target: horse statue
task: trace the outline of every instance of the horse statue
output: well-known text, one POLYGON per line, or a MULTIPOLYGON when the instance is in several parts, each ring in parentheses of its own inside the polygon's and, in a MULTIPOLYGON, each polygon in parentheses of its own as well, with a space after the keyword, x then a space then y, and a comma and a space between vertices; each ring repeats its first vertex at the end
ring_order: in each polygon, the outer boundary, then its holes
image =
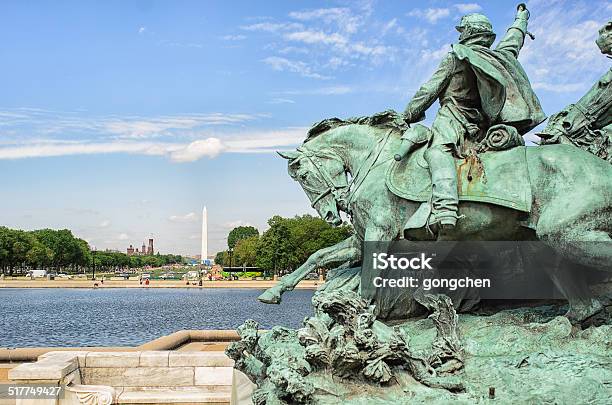
MULTIPOLYGON (((288 163, 289 175, 298 182, 321 217, 334 227, 342 223, 341 210, 350 215, 355 234, 335 245, 315 252, 304 264, 258 297, 264 303, 280 303, 282 293, 293 289, 310 271, 340 263, 342 269, 357 265, 362 259, 362 243, 366 241, 389 241, 403 238, 416 241, 431 240, 461 241, 466 240, 495 241, 513 241, 536 240, 543 242, 568 261, 549 276, 570 303, 569 318, 578 322, 601 310, 602 305, 590 299, 586 301, 575 298, 585 286, 572 282, 571 273, 581 265, 612 272, 612 251, 609 247, 612 231, 612 165, 588 152, 571 145, 515 146, 503 151, 495 151, 495 138, 489 139, 487 151, 457 159, 461 219, 455 228, 432 235, 426 227, 431 186, 428 171, 422 157, 425 144, 398 162, 393 158, 400 148, 402 131, 397 119, 378 120, 372 117, 345 121, 337 119, 326 120, 314 126, 303 144, 294 151, 278 152, 288 163), (591 242, 603 242, 607 249, 601 249, 591 242)), ((425 127, 418 125, 407 130, 428 132, 425 127)), ((416 307, 407 309, 406 318, 411 316, 416 307)), ((394 112, 385 116, 400 117, 394 112)))

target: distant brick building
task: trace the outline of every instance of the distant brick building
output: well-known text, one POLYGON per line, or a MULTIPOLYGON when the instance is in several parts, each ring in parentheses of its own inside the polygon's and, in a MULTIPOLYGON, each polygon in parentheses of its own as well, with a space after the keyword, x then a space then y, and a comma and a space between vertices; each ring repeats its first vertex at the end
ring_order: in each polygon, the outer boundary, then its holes
POLYGON ((128 256, 139 255, 154 255, 154 244, 153 246, 154 241, 153 238, 149 238, 148 243, 148 247, 146 246, 144 242, 143 243, 140 250, 137 247, 136 249, 130 244, 126 251, 128 256))

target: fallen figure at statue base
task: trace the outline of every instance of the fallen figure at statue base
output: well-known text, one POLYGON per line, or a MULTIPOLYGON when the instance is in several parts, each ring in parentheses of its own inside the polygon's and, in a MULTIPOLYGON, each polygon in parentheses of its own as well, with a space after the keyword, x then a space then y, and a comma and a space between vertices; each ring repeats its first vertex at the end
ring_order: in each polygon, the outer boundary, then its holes
POLYGON ((254 404, 312 403, 322 390, 333 397, 346 396, 346 388, 339 384, 330 384, 329 376, 356 384, 388 386, 401 386, 404 379, 409 378, 431 388, 439 388, 454 392, 462 392, 466 388, 451 375, 463 368, 462 349, 457 330, 457 316, 449 298, 444 296, 423 295, 421 302, 433 311, 431 318, 436 324, 437 334, 428 353, 419 355, 410 348, 409 337, 401 327, 390 327, 376 320, 365 300, 356 293, 349 291, 333 290, 316 293, 312 300, 316 315, 304 321, 304 327, 298 331, 276 326, 266 333, 259 332, 256 321, 248 321, 237 330, 242 341, 231 344, 225 352, 236 361, 236 368, 251 378, 259 387, 253 394, 254 404))
POLYGON ((502 403, 574 403, 578 397, 582 403, 607 403, 612 372, 609 366, 612 324, 578 330, 562 315, 564 308, 553 305, 497 311, 494 315, 456 314, 449 298, 442 295, 423 295, 418 300, 432 312, 430 316, 390 325, 375 320, 365 301, 356 293, 338 290, 318 291, 313 298, 315 316, 305 319, 303 328, 295 330, 277 326, 268 331, 259 331, 256 321, 248 321, 238 329, 241 340, 230 345, 225 353, 236 361, 235 367, 247 375, 258 387, 252 392, 252 403, 256 405, 297 404, 374 404, 445 403, 472 404, 494 399, 502 403))

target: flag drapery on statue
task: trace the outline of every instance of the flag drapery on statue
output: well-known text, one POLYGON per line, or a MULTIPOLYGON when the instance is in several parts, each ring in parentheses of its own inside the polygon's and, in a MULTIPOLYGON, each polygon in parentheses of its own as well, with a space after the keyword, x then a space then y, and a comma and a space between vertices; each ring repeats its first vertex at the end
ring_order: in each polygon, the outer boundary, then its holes
POLYGON ((482 111, 492 124, 506 124, 514 127, 523 135, 545 120, 546 118, 539 101, 532 88, 525 72, 516 58, 508 53, 479 46, 468 46, 460 44, 453 44, 453 51, 458 59, 467 61, 476 75, 478 90, 481 101, 482 111))

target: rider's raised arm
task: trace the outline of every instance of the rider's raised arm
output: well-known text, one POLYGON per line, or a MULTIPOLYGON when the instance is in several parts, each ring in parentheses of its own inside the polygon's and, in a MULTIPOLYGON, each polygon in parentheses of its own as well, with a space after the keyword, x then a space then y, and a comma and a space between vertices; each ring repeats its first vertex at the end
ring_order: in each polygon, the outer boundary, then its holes
POLYGON ((520 51, 524 43, 525 37, 527 34, 527 28, 529 16, 529 11, 523 7, 518 10, 513 24, 508 29, 505 36, 499 43, 496 48, 496 50, 510 52, 515 58, 518 57, 520 51))
POLYGON ((455 62, 455 58, 454 54, 449 52, 442 61, 438 68, 429 80, 424 84, 420 88, 412 98, 404 112, 406 122, 418 122, 425 118, 425 111, 431 106, 448 84, 454 70, 455 62))

